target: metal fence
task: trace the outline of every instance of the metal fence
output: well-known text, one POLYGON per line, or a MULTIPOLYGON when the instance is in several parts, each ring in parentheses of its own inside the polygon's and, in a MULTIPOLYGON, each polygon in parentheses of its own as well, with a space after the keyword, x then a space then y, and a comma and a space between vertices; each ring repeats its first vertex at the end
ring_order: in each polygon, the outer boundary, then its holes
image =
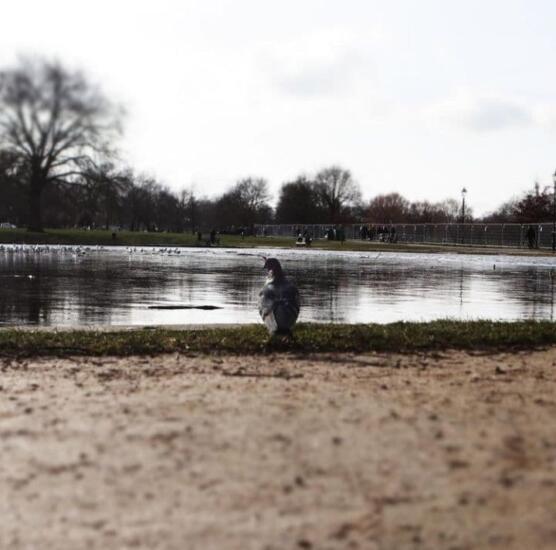
POLYGON ((389 242, 458 245, 465 245, 524 248, 528 247, 541 248, 552 248, 552 223, 532 224, 487 224, 475 223, 451 224, 392 224, 386 225, 362 224, 349 224, 332 226, 324 224, 296 225, 256 225, 255 230, 257 235, 289 237, 295 238, 306 233, 315 239, 325 238, 339 240, 343 238, 350 240, 365 240, 389 242))

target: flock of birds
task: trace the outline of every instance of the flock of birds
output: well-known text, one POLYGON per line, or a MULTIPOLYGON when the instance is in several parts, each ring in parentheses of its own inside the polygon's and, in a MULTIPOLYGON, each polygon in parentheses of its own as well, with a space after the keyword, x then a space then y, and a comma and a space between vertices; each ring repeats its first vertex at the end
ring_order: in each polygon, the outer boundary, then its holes
MULTIPOLYGON (((299 293, 295 284, 286 278, 280 263, 276 258, 264 258, 265 262, 264 267, 267 273, 267 279, 259 295, 259 301, 258 305, 259 313, 268 331, 271 336, 279 335, 289 337, 298 317, 300 309, 299 293)), ((48 253, 70 255, 74 258, 87 255, 91 252, 97 252, 106 250, 105 246, 56 245, 7 244, 0 244, 0 253, 9 254, 21 254, 30 255, 48 253)), ((126 250, 129 255, 139 254, 180 255, 182 251, 178 248, 166 247, 127 247, 126 250)))
MULTIPOLYGON (((96 252, 110 250, 105 247, 100 245, 92 246, 74 245, 22 244, 0 244, 0 253, 15 254, 24 254, 29 255, 34 254, 51 253, 78 256, 84 256, 92 252, 96 252)), ((181 255, 181 248, 173 247, 126 247, 126 251, 129 255, 140 254, 163 255, 181 255)))
POLYGON ((55 253, 71 255, 85 255, 93 249, 97 249, 97 247, 71 246, 61 245, 44 245, 10 244, 6 245, 0 244, 0 253, 11 254, 23 254, 27 255, 49 253, 55 253))

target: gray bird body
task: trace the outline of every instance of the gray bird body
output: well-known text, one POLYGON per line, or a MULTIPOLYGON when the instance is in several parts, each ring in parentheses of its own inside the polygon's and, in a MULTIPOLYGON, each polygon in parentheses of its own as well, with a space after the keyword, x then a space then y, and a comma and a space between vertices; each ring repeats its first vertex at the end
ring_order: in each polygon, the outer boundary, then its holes
POLYGON ((270 334, 290 334, 299 314, 300 307, 299 294, 296 286, 282 275, 281 268, 271 270, 269 276, 263 288, 259 294, 259 312, 270 334))

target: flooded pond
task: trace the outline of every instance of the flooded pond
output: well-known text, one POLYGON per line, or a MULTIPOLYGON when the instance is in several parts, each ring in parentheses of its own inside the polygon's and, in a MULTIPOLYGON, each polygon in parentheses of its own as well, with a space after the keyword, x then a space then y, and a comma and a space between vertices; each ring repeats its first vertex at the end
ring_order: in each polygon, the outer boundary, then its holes
POLYGON ((302 300, 301 321, 322 322, 373 322, 384 323, 401 320, 466 319, 554 319, 554 279, 552 275, 556 262, 553 258, 437 254, 330 252, 307 250, 179 249, 148 248, 139 249, 111 248, 80 250, 60 247, 29 247, 14 249, 8 246, 0 250, 0 325, 139 325, 229 323, 258 323, 257 298, 264 279, 262 254, 280 259, 287 274, 298 283, 302 300))

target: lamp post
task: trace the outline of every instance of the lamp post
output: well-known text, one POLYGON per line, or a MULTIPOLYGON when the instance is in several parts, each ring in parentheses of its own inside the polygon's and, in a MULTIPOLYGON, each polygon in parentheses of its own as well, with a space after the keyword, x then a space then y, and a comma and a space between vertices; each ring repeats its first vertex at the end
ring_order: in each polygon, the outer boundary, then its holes
POLYGON ((553 176, 553 185, 554 183, 553 192, 553 218, 552 239, 552 249, 553 253, 556 252, 556 170, 553 176))
POLYGON ((464 235, 465 229, 463 224, 465 223, 465 198, 467 193, 467 189, 464 187, 461 192, 462 196, 462 245, 464 242, 464 235))

